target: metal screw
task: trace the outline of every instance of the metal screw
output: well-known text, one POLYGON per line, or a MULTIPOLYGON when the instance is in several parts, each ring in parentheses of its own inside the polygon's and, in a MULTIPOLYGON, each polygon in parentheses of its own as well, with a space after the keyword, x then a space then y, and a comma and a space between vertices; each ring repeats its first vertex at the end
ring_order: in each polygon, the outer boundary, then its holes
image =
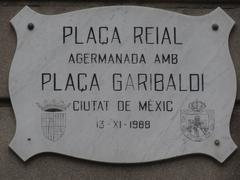
POLYGON ((220 145, 220 141, 218 139, 214 141, 215 145, 218 146, 220 145))
POLYGON ((212 30, 215 31, 217 31, 219 28, 218 24, 213 24, 212 26, 212 30))
POLYGON ((33 23, 29 23, 28 26, 28 28, 31 32, 34 28, 34 24, 33 23))

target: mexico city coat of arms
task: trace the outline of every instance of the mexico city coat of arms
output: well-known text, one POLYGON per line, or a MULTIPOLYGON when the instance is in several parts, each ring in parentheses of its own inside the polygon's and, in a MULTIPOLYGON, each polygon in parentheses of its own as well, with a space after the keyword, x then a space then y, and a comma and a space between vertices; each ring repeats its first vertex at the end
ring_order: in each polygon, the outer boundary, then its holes
POLYGON ((207 108, 206 103, 197 100, 192 102, 188 104, 188 109, 181 110, 180 114, 181 118, 181 129, 184 135, 191 140, 199 142, 211 136, 214 130, 214 110, 210 109, 205 109, 207 108))

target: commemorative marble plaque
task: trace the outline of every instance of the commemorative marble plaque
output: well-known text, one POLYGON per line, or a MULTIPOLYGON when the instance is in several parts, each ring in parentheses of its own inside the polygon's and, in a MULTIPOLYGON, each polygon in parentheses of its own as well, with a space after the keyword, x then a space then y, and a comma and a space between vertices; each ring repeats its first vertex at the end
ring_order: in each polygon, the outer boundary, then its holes
POLYGON ((52 152, 89 160, 113 163, 136 163, 160 160, 190 154, 200 153, 208 155, 222 162, 235 150, 236 146, 230 135, 229 125, 236 94, 236 77, 228 46, 228 37, 235 22, 219 7, 208 14, 200 16, 189 16, 164 10, 145 7, 131 6, 108 6, 76 11, 57 15, 42 15, 32 10, 28 7, 24 7, 11 21, 17 35, 17 45, 9 76, 9 91, 16 118, 16 133, 9 146, 25 161, 34 155, 45 152, 52 152))

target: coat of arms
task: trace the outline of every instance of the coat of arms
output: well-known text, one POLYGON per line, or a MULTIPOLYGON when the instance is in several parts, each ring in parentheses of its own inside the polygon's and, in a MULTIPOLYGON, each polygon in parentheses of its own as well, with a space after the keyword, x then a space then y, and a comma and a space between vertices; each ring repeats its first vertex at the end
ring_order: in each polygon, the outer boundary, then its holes
POLYGON ((58 141, 64 134, 66 126, 66 111, 70 104, 66 105, 65 105, 63 101, 58 102, 55 100, 53 100, 49 102, 45 100, 42 106, 40 103, 37 103, 38 107, 42 110, 41 117, 41 126, 44 137, 53 142, 58 141))
POLYGON ((210 109, 206 109, 207 106, 204 102, 196 100, 188 104, 188 109, 181 110, 180 114, 181 118, 181 129, 184 135, 191 140, 199 142, 202 141, 212 135, 212 134, 214 130, 214 110, 210 109))

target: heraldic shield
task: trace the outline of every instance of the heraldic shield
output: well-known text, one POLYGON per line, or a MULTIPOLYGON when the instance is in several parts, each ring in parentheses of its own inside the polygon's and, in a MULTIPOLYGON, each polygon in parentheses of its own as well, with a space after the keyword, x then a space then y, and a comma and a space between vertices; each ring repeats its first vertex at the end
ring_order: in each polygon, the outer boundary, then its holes
POLYGON ((9 92, 16 119, 16 132, 9 146, 14 151, 25 161, 38 153, 51 152, 89 160, 112 163, 139 163, 155 161, 191 154, 201 153, 213 157, 222 163, 237 147, 231 137, 229 125, 236 96, 236 74, 229 51, 228 38, 235 21, 220 8, 201 16, 192 16, 155 8, 135 6, 115 6, 99 7, 53 15, 44 15, 36 12, 26 6, 10 21, 17 34, 17 45, 16 50, 9 74, 9 92), (95 125, 99 122, 103 122, 101 128, 95 125))
POLYGON ((49 103, 46 101, 45 100, 44 105, 39 105, 41 104, 37 103, 38 107, 42 110, 41 115, 41 126, 44 137, 53 142, 57 141, 64 135, 66 127, 66 112, 67 106, 64 105, 64 102, 59 102, 58 104, 56 100, 53 100, 53 101, 49 103))
POLYGON ((187 109, 181 110, 181 129, 184 135, 191 140, 199 142, 211 136, 214 130, 214 110, 210 109, 206 109, 207 106, 204 102, 196 100, 196 101, 189 103, 189 109, 187 109))

